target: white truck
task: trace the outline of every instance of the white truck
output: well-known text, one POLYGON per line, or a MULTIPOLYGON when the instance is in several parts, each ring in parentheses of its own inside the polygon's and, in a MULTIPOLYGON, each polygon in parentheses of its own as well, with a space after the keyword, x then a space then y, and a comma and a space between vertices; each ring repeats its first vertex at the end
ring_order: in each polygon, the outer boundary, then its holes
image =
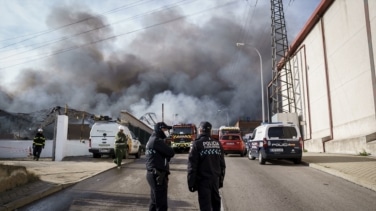
POLYGON ((93 125, 90 132, 89 145, 89 152, 93 154, 93 158, 99 158, 103 155, 108 155, 113 158, 115 157, 114 148, 115 137, 118 132, 119 125, 124 127, 124 133, 128 136, 127 147, 125 151, 124 159, 128 159, 128 155, 133 155, 137 158, 140 158, 142 152, 141 148, 141 144, 137 137, 133 133, 127 126, 121 125, 116 122, 106 121, 98 122, 93 125))

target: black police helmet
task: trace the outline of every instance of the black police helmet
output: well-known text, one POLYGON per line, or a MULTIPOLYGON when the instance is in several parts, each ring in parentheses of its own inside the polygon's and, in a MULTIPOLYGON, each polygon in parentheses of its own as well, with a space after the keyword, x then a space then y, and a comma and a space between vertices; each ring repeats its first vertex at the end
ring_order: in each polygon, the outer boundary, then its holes
POLYGON ((155 125, 154 130, 157 131, 163 129, 163 128, 168 129, 172 129, 172 127, 163 122, 159 122, 155 125))
POLYGON ((171 128, 173 127, 169 126, 163 122, 157 122, 159 123, 155 124, 154 129, 155 132, 159 138, 166 138, 166 136, 163 131, 162 129, 164 128, 167 129, 173 129, 171 128))
POLYGON ((212 125, 208 122, 204 121, 199 124, 199 129, 204 133, 210 133, 211 129, 212 129, 212 125))

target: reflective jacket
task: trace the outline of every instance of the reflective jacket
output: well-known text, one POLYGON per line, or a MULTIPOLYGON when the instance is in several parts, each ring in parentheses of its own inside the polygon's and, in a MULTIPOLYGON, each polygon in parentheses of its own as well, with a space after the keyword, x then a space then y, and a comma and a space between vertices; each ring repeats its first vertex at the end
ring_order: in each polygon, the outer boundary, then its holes
POLYGON ((115 137, 115 148, 121 148, 125 149, 127 145, 127 141, 128 139, 127 135, 126 135, 122 132, 118 132, 116 136, 115 137))
POLYGON ((194 141, 190 150, 188 158, 188 173, 187 178, 189 187, 197 186, 199 180, 216 181, 220 178, 224 179, 226 164, 225 166, 224 152, 222 147, 219 141, 210 137, 210 135, 204 134, 200 134, 198 138, 194 141))
POLYGON ((45 143, 45 138, 43 134, 39 132, 35 135, 35 136, 33 140, 33 146, 40 146, 44 147, 45 143))
POLYGON ((148 141, 146 145, 145 156, 146 154, 146 169, 150 171, 154 170, 155 169, 169 173, 169 162, 170 160, 175 154, 174 150, 169 146, 165 143, 164 139, 160 138, 157 134, 156 132, 153 132, 148 141))

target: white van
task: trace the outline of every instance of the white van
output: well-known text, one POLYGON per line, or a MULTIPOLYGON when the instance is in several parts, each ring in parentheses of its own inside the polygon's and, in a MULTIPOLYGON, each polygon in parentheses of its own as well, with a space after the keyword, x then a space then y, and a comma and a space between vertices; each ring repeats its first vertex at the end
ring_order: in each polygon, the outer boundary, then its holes
POLYGON ((263 124, 255 129, 249 142, 250 146, 249 147, 248 156, 250 160, 255 160, 258 156, 259 163, 263 165, 267 160, 276 159, 285 159, 292 160, 296 164, 301 163, 303 148, 303 143, 301 135, 298 127, 291 123, 280 123, 279 122, 275 123, 263 124))
MULTIPOLYGON (((89 145, 89 152, 93 154, 93 158, 99 158, 103 155, 108 155, 114 158, 115 156, 114 151, 114 147, 115 137, 118 132, 120 124, 113 122, 106 121, 104 122, 98 122, 93 125, 90 132, 89 145)), ((122 125, 124 128, 124 133, 128 136, 127 147, 126 154, 125 152, 124 158, 127 159, 129 155, 133 155, 137 158, 141 158, 141 144, 138 139, 128 127, 122 125)))

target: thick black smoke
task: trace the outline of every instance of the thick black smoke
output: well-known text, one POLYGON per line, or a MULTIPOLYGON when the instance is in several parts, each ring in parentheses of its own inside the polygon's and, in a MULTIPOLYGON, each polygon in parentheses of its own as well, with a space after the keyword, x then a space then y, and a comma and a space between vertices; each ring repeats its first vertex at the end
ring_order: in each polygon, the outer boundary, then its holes
MULTIPOLYGON (((248 32, 247 37, 252 37, 252 40, 240 40, 242 29, 241 23, 235 19, 230 10, 225 12, 220 16, 214 16, 199 24, 195 24, 189 19, 179 19, 182 15, 179 10, 168 10, 144 17, 141 22, 144 29, 132 35, 132 40, 126 35, 100 42, 96 42, 116 35, 110 26, 69 38, 50 49, 54 52, 64 49, 80 46, 80 48, 56 55, 46 60, 45 66, 35 69, 25 70, 13 84, 13 94, 0 93, 1 107, 9 111, 29 112, 59 105, 103 115, 119 116, 121 110, 127 110, 138 118, 149 112, 156 113, 160 121, 162 117, 162 103, 164 107, 164 120, 170 124, 175 121, 198 123, 203 120, 211 121, 214 126, 225 125, 227 120, 232 124, 240 118, 247 118, 253 120, 261 120, 260 67, 258 55, 250 48, 237 48, 235 43, 244 41, 252 44, 260 50, 263 56, 264 72, 264 84, 269 81, 271 73, 271 59, 270 30, 264 30, 270 25, 269 14, 255 19, 261 27, 255 31, 248 32), (174 19, 178 20, 153 27, 148 27, 159 23, 163 23, 174 19), (125 39, 130 39, 129 44, 118 45, 125 39)), ((108 21, 89 12, 70 7, 61 7, 53 10, 47 19, 47 24, 52 28, 87 18, 87 20, 63 29, 59 32, 66 37, 106 25, 108 21)))

